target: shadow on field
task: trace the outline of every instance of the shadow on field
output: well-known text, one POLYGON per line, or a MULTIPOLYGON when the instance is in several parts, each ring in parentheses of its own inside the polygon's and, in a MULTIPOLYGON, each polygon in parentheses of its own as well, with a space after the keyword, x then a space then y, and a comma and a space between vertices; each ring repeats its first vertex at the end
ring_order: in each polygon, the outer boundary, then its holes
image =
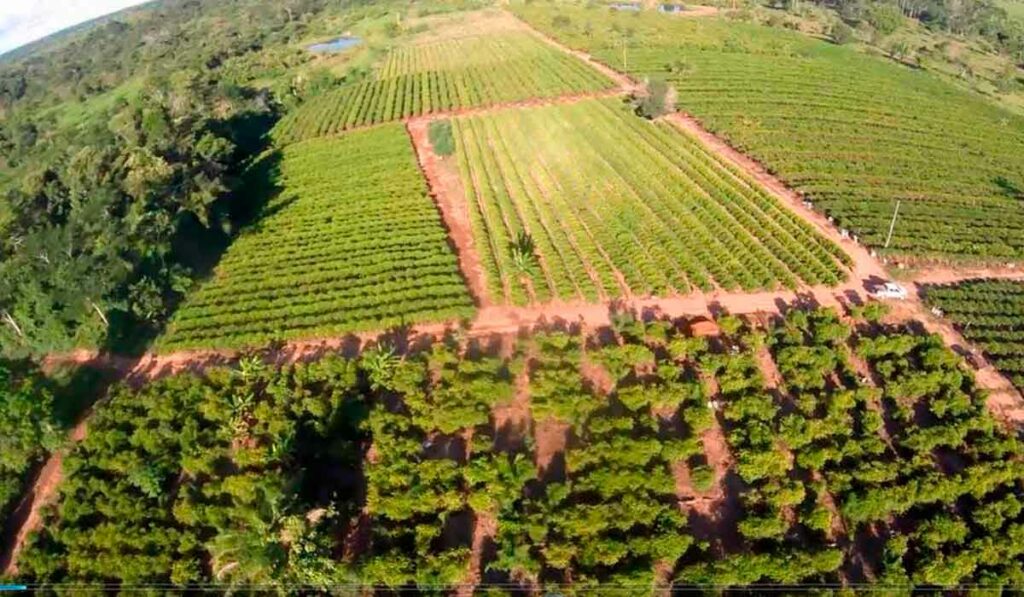
POLYGON ((996 186, 1001 190, 1001 192, 1010 198, 1024 201, 1024 184, 1015 182, 1003 176, 997 176, 993 181, 996 186))
MULTIPOLYGON (((190 213, 183 213, 177 222, 169 256, 157 256, 142 265, 135 274, 136 283, 145 283, 147 279, 164 280, 168 278, 167 269, 178 270, 196 282, 208 279, 230 244, 241 231, 253 225, 267 215, 285 208, 288 202, 275 202, 271 208, 267 206, 282 192, 279 184, 281 154, 276 150, 260 154, 268 145, 267 133, 277 119, 272 113, 244 115, 216 123, 213 128, 230 138, 236 144, 236 171, 226 172, 229 179, 239 181, 212 206, 207 223, 190 213), (249 157, 259 155, 252 162, 249 157)), ((187 294, 184 288, 162 290, 161 304, 167 309, 159 309, 144 322, 141 316, 117 309, 110 313, 107 337, 101 347, 102 352, 124 355, 141 355, 164 329, 165 323, 187 294)))

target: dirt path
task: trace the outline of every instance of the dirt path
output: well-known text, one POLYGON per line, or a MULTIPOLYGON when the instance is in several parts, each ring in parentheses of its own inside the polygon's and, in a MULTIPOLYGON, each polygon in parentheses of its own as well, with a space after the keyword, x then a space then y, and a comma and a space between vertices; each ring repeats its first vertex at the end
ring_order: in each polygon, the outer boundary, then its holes
POLYGON ((933 284, 951 284, 977 278, 1015 280, 1024 281, 1024 269, 1003 267, 971 268, 933 267, 929 268, 917 268, 911 271, 910 279, 917 286, 933 284))
MULTIPOLYGON (((580 60, 607 77, 617 85, 620 93, 630 93, 638 90, 642 86, 627 75, 598 60, 586 52, 574 49, 538 30, 525 21, 519 20, 525 29, 534 34, 537 38, 559 50, 580 60)), ((513 18, 519 19, 512 14, 513 18)))
POLYGON ((917 321, 929 333, 941 335, 945 345, 966 358, 973 370, 976 383, 989 392, 987 404, 991 412, 997 417, 1015 426, 1024 424, 1024 397, 1019 390, 984 357, 983 353, 964 338, 949 321, 933 315, 925 308, 916 293, 911 300, 893 305, 887 320, 895 322, 917 321))
MULTIPOLYGON (((538 98, 509 102, 501 102, 487 105, 461 108, 405 118, 399 121, 407 125, 422 121, 431 121, 459 117, 475 116, 511 110, 532 108, 577 103, 585 100, 615 97, 623 94, 623 90, 617 87, 602 90, 562 95, 544 98, 538 98)), ((342 134, 358 129, 346 129, 342 134)))
POLYGON ((683 18, 689 18, 715 16, 721 12, 720 8, 714 6, 694 5, 687 5, 684 11, 669 13, 672 16, 683 18))
POLYGON ((76 444, 84 439, 87 429, 87 422, 90 411, 74 426, 69 434, 69 445, 56 451, 43 465, 11 516, 12 526, 17 529, 13 535, 11 544, 3 546, 3 550, 0 554, 0 572, 6 576, 16 576, 18 572, 17 559, 24 546, 29 534, 38 528, 41 522, 41 510, 56 499, 58 487, 62 478, 62 465, 65 454, 76 444))
POLYGON ((847 290, 864 291, 877 282, 889 279, 889 275, 879 261, 871 256, 870 250, 848 238, 844 238, 840 231, 822 214, 805 206, 803 197, 765 169, 761 164, 733 148, 724 141, 705 129, 696 119, 686 113, 678 112, 665 116, 666 120, 697 139, 712 153, 737 167, 758 184, 777 198, 782 206, 813 226, 818 232, 838 245, 853 261, 848 282, 838 287, 827 289, 835 293, 847 290))
MULTIPOLYGON (((693 117, 681 112, 665 117, 684 131, 698 138, 709 150, 737 166, 779 199, 781 204, 812 225, 821 233, 836 243, 851 257, 853 264, 849 281, 835 288, 817 287, 793 294, 805 296, 809 294, 815 304, 828 306, 842 302, 857 302, 878 283, 892 278, 879 260, 872 256, 867 248, 846 238, 825 216, 805 206, 802 197, 764 169, 759 163, 736 150, 701 126, 693 117)), ((989 276, 1007 279, 1024 279, 1024 273, 1011 268, 963 269, 935 268, 922 270, 911 277, 908 301, 893 302, 893 315, 904 320, 919 320, 927 331, 940 334, 948 346, 961 353, 973 353, 979 366, 974 367, 977 383, 991 393, 988 403, 994 414, 1013 424, 1024 423, 1024 398, 1009 380, 983 359, 948 322, 934 318, 920 299, 920 287, 926 283, 949 283, 971 278, 989 276)), ((746 313, 756 304, 770 311, 769 302, 789 301, 785 293, 759 293, 751 295, 725 296, 718 301, 729 312, 746 313)))
POLYGON ((471 545, 471 551, 468 578, 460 584, 455 592, 456 597, 471 597, 476 593, 476 589, 481 581, 483 574, 483 562, 485 546, 496 536, 498 528, 498 521, 494 514, 488 512, 478 513, 474 518, 474 524, 471 545))
MULTIPOLYGON (((634 92, 640 84, 587 54, 569 47, 526 25, 540 39, 576 57, 609 77, 618 87, 609 90, 440 112, 403 120, 416 149, 416 153, 446 223, 469 287, 481 307, 467 333, 471 337, 515 334, 521 330, 558 322, 579 323, 590 329, 610 324, 610 304, 556 301, 528 307, 490 305, 479 256, 476 252, 461 178, 452 166, 434 153, 427 138, 427 125, 435 119, 573 102, 634 92)), ((849 281, 837 287, 808 287, 795 291, 771 291, 751 293, 717 291, 664 298, 629 298, 616 301, 620 307, 646 314, 672 317, 707 316, 720 309, 735 314, 779 313, 796 301, 828 306, 861 301, 870 288, 891 276, 867 248, 843 237, 825 216, 806 207, 801 196, 752 160, 703 128, 694 118, 682 112, 665 117, 683 131, 694 136, 714 154, 730 162, 779 199, 781 204, 840 246, 853 259, 849 281)), ((110 370, 133 384, 184 371, 199 371, 238 360, 239 350, 215 351, 186 351, 168 354, 148 353, 139 358, 107 355, 86 351, 48 357, 43 365, 87 364, 110 370)), ((919 321, 927 331, 940 334, 949 347, 975 355, 977 384, 989 391, 989 407, 999 417, 1015 424, 1024 424, 1024 397, 949 324, 930 315, 915 292, 909 301, 894 303, 893 317, 919 321)), ((369 332, 338 337, 290 342, 263 355, 266 360, 278 364, 313 359, 331 352, 354 357, 362 347, 385 338, 396 343, 400 351, 428 337, 439 337, 458 324, 451 322, 413 326, 397 337, 393 333, 369 332)), ((18 507, 22 522, 13 545, 0 560, 7 570, 16 570, 15 560, 26 537, 38 525, 41 508, 52 500, 61 477, 62 452, 57 452, 43 465, 35 482, 18 507)), ((719 493, 732 460, 721 427, 717 424, 702 436, 709 465, 716 471, 716 489, 710 499, 696 501, 694 507, 712 513, 718 521, 729 516, 717 510, 727 509, 727 500, 719 493)), ((911 285, 950 283, 970 278, 985 277, 1024 280, 1024 272, 1011 268, 958 269, 938 266, 907 273, 911 285)), ((568 426, 549 421, 535 428, 537 466, 547 473, 559 453, 565 450, 568 426)), ((85 419, 72 431, 71 440, 78 441, 85 435, 85 419)), ((524 418, 522 412, 508 413, 505 418, 517 428, 524 418)), ((689 10, 680 16, 699 16, 713 11, 689 10)), ((512 408, 521 412, 524 403, 512 408)))
POLYGON ((465 277, 468 287, 478 306, 484 307, 489 304, 485 274, 474 240, 469 208, 465 200, 466 196, 461 177, 454 164, 445 160, 435 152, 429 140, 428 130, 430 121, 426 119, 415 119, 407 122, 406 127, 413 144, 420 167, 427 179, 432 195, 440 211, 459 261, 460 269, 465 277))
MULTIPOLYGON (((713 417, 711 426, 700 435, 707 464, 714 472, 714 482, 712 488, 704 494, 697 494, 692 487, 689 477, 689 471, 683 462, 681 467, 674 467, 673 473, 676 478, 676 490, 682 511, 688 515, 690 525, 698 539, 710 542, 717 553, 732 553, 742 545, 736 526, 742 510, 738 497, 737 477, 731 474, 734 461, 717 411, 713 417)), ((719 399, 719 385, 716 377, 702 373, 700 379, 709 404, 719 399)))

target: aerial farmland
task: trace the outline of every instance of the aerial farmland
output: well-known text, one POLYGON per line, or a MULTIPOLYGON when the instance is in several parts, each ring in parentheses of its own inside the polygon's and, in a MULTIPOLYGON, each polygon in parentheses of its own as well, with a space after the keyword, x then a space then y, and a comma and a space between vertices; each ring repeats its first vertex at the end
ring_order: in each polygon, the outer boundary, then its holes
POLYGON ((641 2, 379 0, 374 2, 161 0, 107 16, 0 56, 0 349, 0 581, 22 591, 183 591, 443 595, 813 591, 1015 591, 1024 585, 1024 205, 1024 33, 991 20, 1017 18, 998 5, 939 3, 927 10, 870 0, 846 7, 732 2, 706 6, 641 2))

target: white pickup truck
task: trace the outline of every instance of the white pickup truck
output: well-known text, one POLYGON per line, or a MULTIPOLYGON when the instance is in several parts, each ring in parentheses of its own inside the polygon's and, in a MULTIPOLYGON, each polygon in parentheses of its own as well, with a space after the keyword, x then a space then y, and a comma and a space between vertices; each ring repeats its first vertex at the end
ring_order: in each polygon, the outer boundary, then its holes
POLYGON ((870 295, 877 299, 881 299, 904 300, 908 298, 908 291, 902 286, 893 282, 887 282, 877 286, 870 291, 870 295))

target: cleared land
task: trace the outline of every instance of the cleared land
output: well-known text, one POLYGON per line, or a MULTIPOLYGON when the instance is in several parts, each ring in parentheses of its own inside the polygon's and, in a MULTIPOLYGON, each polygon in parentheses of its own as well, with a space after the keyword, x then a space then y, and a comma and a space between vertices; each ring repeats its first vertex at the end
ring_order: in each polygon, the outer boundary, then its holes
POLYGON ((345 86, 317 97, 283 118, 273 133, 277 140, 284 143, 338 132, 347 129, 426 114, 482 106, 598 91, 614 87, 613 82, 581 61, 554 48, 525 31, 503 30, 492 34, 438 40, 398 47, 390 53, 374 76, 359 83, 345 86))
POLYGON ((860 320, 853 328, 831 311, 797 311, 763 326, 732 317, 718 319, 719 336, 695 337, 670 322, 641 323, 620 317, 616 326, 587 337, 559 332, 541 333, 498 351, 447 344, 401 358, 370 350, 359 363, 334 356, 277 370, 247 360, 238 370, 212 369, 203 376, 181 374, 135 389, 121 386, 94 419, 89 434, 66 459, 67 475, 58 504, 45 512, 46 523, 22 554, 19 579, 38 582, 176 583, 258 583, 282 573, 291 583, 335 584, 355 573, 363 583, 426 590, 466 582, 502 582, 527 587, 570 585, 580 590, 596 582, 643 586, 700 583, 720 585, 877 582, 885 586, 1013 583, 1022 574, 1021 442, 989 418, 981 393, 940 339, 860 320), (275 554, 274 567, 267 567, 257 554, 275 554))
POLYGON ((928 304, 940 308, 945 316, 952 321, 963 336, 981 349, 989 360, 1013 382, 1016 387, 1024 391, 1024 282, 993 280, 971 280, 959 284, 925 287, 925 297, 928 304))
POLYGON ((594 300, 608 297, 686 294, 694 289, 795 287, 801 284, 836 284, 846 275, 840 264, 849 258, 734 167, 711 155, 693 138, 666 123, 653 124, 632 115, 614 100, 591 100, 570 104, 486 114, 455 119, 456 151, 492 300, 517 304, 553 298, 594 300), (522 238, 527 237, 532 245, 524 250, 522 238))
POLYGON ((222 259, 211 280, 203 284, 176 313, 158 347, 164 351, 195 348, 235 348, 282 339, 322 336, 428 321, 448 320, 473 314, 473 306, 437 210, 429 195, 406 132, 400 125, 388 125, 335 138, 314 140, 290 146, 253 167, 256 172, 268 171, 279 191, 255 224, 236 239, 222 259), (265 163, 280 158, 280 164, 265 163))
POLYGON ((669 79, 678 91, 679 108, 695 115, 704 125, 756 159, 835 218, 837 223, 873 246, 882 247, 897 200, 902 200, 899 218, 888 253, 964 258, 1024 258, 1024 212, 1020 208, 1024 185, 1024 119, 927 74, 788 32, 721 20, 684 20, 650 12, 630 16, 602 10, 524 6, 515 11, 537 28, 637 78, 658 77, 669 79), (553 25, 555 14, 565 17, 559 28, 553 25))

